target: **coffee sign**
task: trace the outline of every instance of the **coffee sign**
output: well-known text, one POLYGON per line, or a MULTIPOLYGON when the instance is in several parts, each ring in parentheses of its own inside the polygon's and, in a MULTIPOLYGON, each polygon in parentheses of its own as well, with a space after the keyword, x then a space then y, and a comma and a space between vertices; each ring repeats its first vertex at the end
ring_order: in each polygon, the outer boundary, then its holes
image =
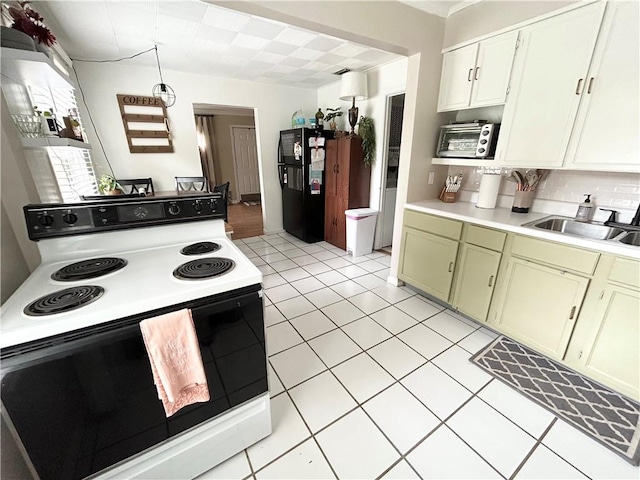
POLYGON ((161 99, 156 97, 142 96, 123 95, 122 100, 125 105, 147 106, 154 107, 164 107, 164 103, 161 99))
POLYGON ((117 97, 130 153, 173 153, 173 148, 165 104, 162 99, 151 96, 146 96, 118 94, 117 97))

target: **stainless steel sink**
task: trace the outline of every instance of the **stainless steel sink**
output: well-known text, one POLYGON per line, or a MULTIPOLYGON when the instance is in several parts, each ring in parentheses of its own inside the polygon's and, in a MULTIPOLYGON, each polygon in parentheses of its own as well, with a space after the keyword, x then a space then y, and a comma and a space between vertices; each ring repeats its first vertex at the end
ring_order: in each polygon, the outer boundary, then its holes
POLYGON ((597 240, 609 240, 615 238, 626 231, 616 227, 611 227, 599 224, 584 222, 579 222, 569 218, 563 217, 550 217, 523 225, 532 227, 579 237, 597 240))
POLYGON ((629 232, 621 238, 618 240, 622 243, 635 246, 640 246, 640 232, 629 232))

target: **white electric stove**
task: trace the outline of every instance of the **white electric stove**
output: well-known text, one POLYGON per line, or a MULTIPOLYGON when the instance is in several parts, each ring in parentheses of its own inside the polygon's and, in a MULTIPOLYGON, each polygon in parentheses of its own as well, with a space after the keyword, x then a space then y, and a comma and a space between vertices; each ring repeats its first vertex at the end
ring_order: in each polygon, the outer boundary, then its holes
POLYGON ((2 363, 2 404, 15 439, 24 449, 27 464, 40 478, 133 477, 173 478, 198 475, 270 433, 270 424, 261 281, 261 273, 226 236, 223 219, 226 209, 217 194, 184 197, 127 199, 70 204, 26 206, 25 215, 30 238, 37 241, 43 262, 1 308, 0 344, 2 363), (160 408, 138 325, 142 319, 189 307, 194 318, 212 401, 189 406, 167 420, 160 408), (63 425, 56 417, 61 410, 69 413, 63 425), (57 455, 62 449, 71 452, 61 460, 57 455))

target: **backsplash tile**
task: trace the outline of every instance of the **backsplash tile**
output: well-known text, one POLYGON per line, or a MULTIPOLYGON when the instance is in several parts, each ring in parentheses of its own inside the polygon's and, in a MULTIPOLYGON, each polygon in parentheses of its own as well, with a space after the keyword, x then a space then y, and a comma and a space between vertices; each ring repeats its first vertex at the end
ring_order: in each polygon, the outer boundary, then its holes
MULTIPOLYGON (((619 209, 619 220, 625 222, 630 221, 640 200, 640 174, 628 173, 583 171, 551 170, 537 186, 534 206, 545 207, 543 211, 553 209, 547 213, 556 213, 566 215, 572 215, 584 198, 584 194, 591 194, 596 207, 619 209)), ((464 174, 464 179, 460 196, 460 200, 474 201, 480 185, 481 175, 481 170, 475 167, 450 166, 448 171, 450 175, 464 174)), ((500 197, 499 206, 509 206, 515 191, 515 183, 507 180, 508 175, 505 174, 499 191, 500 197)), ((596 210, 594 220, 602 221, 607 219, 608 213, 596 210)))

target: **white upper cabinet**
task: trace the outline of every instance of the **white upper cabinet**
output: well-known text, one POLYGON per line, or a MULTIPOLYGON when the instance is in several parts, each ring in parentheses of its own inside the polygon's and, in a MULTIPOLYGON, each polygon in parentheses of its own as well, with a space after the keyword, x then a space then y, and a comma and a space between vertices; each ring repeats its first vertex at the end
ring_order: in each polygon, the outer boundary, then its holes
POLYGON ((637 1, 616 2, 609 2, 592 62, 582 93, 576 122, 565 161, 565 167, 592 170, 640 171, 640 136, 639 113, 640 98, 639 43, 640 34, 639 29, 640 18, 639 5, 637 1))
POLYGON ((496 157, 500 164, 514 166, 558 167, 562 166, 581 97, 588 86, 587 74, 605 7, 604 2, 598 2, 532 25, 523 29, 517 56, 515 62, 510 94, 504 110, 499 143, 496 157))
POLYGON ((501 104, 505 102, 518 33, 514 32, 509 32, 444 54, 438 106, 438 112, 501 104))

